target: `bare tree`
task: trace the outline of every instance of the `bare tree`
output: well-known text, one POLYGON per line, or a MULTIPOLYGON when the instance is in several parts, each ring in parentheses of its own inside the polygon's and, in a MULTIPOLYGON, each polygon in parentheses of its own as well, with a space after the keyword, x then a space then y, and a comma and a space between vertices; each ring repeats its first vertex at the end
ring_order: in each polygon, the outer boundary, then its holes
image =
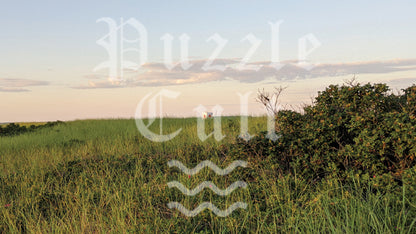
POLYGON ((347 84, 347 85, 352 87, 357 86, 359 85, 358 80, 356 77, 355 73, 354 76, 350 79, 344 80, 344 83, 347 84))
POLYGON ((281 94, 286 87, 280 87, 282 86, 278 87, 275 87, 273 92, 272 93, 266 92, 263 88, 262 90, 258 90, 257 101, 261 103, 266 109, 268 113, 274 117, 274 120, 276 124, 275 126, 275 130, 280 133, 281 129, 281 128, 278 117, 278 114, 281 109, 281 104, 280 106, 279 98, 281 94))
POLYGON ((286 87, 280 87, 275 87, 273 92, 272 93, 266 92, 263 88, 262 90, 258 89, 257 101, 261 103, 266 109, 268 113, 272 115, 277 116, 278 112, 280 111, 281 107, 279 103, 279 98, 281 94, 286 87))

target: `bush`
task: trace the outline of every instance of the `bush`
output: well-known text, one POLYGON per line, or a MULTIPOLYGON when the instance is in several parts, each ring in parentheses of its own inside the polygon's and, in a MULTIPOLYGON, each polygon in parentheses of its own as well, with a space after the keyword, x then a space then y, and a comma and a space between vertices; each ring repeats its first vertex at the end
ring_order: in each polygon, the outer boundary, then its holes
POLYGON ((329 176, 334 176, 345 178, 351 173, 366 174, 374 176, 388 173, 399 181, 404 171, 416 166, 416 120, 415 116, 416 102, 416 85, 403 90, 403 95, 394 95, 385 84, 350 84, 341 86, 333 85, 318 93, 313 105, 304 107, 303 114, 289 110, 279 111, 276 116, 281 136, 275 143, 261 135, 248 142, 241 141, 237 143, 239 150, 249 157, 263 157, 272 158, 277 165, 276 168, 283 173, 297 173, 308 179, 314 180, 329 176))
POLYGON ((52 127, 58 124, 62 124, 64 122, 60 121, 57 121, 53 122, 47 122, 46 124, 35 126, 36 125, 32 125, 28 128, 24 126, 20 126, 20 125, 15 123, 11 123, 7 125, 4 127, 0 126, 0 137, 10 136, 14 136, 29 132, 36 131, 34 130, 41 129, 47 127, 52 127))

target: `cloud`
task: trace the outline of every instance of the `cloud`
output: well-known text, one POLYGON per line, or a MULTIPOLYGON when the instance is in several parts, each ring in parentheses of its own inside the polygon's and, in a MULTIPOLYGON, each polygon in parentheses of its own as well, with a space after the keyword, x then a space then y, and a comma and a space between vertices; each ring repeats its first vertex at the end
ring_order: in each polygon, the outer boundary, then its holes
POLYGON ((14 88, 0 87, 0 92, 26 92, 30 91, 30 90, 22 88, 14 88))
POLYGON ((50 82, 25 79, 16 79, 4 78, 0 78, 0 92, 27 92, 31 90, 27 89, 26 88, 26 87, 35 86, 42 86, 49 85, 49 83, 50 82))
POLYGON ((112 81, 109 79, 110 80, 98 81, 95 82, 91 81, 90 80, 88 86, 83 85, 79 86, 75 86, 71 88, 80 89, 90 89, 109 88, 114 88, 125 87, 126 85, 123 81, 123 83, 119 81, 112 81))
POLYGON ((25 79, 14 79, 0 78, 0 86, 9 87, 22 87, 33 86, 37 86, 48 85, 49 83, 45 81, 40 81, 25 79))
POLYGON ((188 69, 184 69, 178 64, 172 69, 167 69, 163 63, 149 63, 145 64, 136 72, 129 75, 119 82, 104 79, 98 80, 94 76, 94 81, 89 81, 88 85, 83 85, 72 87, 79 89, 113 88, 143 86, 161 86, 191 84, 204 83, 215 81, 230 80, 235 80, 244 83, 252 83, 261 82, 266 80, 287 81, 295 81, 320 77, 332 77, 357 74, 383 74, 400 71, 416 70, 416 59, 409 59, 382 61, 373 61, 342 63, 336 63, 316 64, 310 69, 306 69, 298 64, 296 61, 285 61, 281 62, 283 66, 278 70, 268 61, 258 62, 246 64, 249 65, 259 65, 262 67, 257 70, 244 70, 238 69, 239 60, 235 59, 218 59, 210 66, 224 66, 225 70, 204 70, 203 68, 208 60, 193 60, 189 62, 192 66, 188 69))
POLYGON ((414 77, 408 77, 404 78, 398 78, 385 81, 389 86, 396 87, 408 87, 414 85, 416 85, 416 78, 414 77))
POLYGON ((87 74, 89 75, 84 75, 84 78, 90 80, 97 80, 102 79, 107 77, 105 75, 95 74, 87 74))

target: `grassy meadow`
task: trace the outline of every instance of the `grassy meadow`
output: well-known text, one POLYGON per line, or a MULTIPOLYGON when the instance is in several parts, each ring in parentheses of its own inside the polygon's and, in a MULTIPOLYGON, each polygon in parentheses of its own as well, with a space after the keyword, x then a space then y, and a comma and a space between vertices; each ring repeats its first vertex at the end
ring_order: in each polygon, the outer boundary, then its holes
MULTIPOLYGON (((62 232, 85 233, 124 233, 128 232, 145 233, 272 233, 276 232, 387 233, 415 233, 415 203, 406 195, 415 189, 404 186, 387 191, 378 189, 374 183, 359 176, 349 184, 342 183, 336 178, 326 178, 314 184, 295 175, 282 175, 278 173, 271 157, 245 157, 234 146, 240 131, 240 117, 222 117, 222 128, 225 138, 218 142, 212 137, 203 142, 197 137, 196 118, 177 119, 163 118, 163 133, 171 133, 182 127, 181 133, 170 141, 159 143, 150 141, 140 134, 133 119, 85 120, 66 122, 50 127, 10 137, 0 137, 0 232, 9 233, 18 232, 39 233, 62 232), (210 160, 223 169, 235 160, 245 160, 249 163, 246 168, 239 167, 225 177, 217 175, 206 167, 196 175, 188 176, 175 167, 169 168, 167 162, 173 159, 178 160, 191 169, 204 160, 210 160), (219 196, 207 188, 194 196, 186 196, 176 188, 168 188, 167 182, 178 180, 189 189, 193 189, 203 181, 213 181, 221 190, 238 180, 245 181, 249 187, 236 189, 228 196, 219 196), (169 209, 167 204, 174 201, 181 203, 191 211, 204 201, 210 202, 223 211, 236 201, 248 203, 247 209, 237 209, 228 217, 218 217, 208 209, 193 217, 187 217, 175 209, 169 209)), ((249 117, 249 132, 254 135, 266 131, 267 119, 263 117, 249 117)), ((207 122, 207 132, 213 129, 213 122, 211 118, 207 122)), ((159 124, 157 120, 151 126, 157 133, 159 124)))

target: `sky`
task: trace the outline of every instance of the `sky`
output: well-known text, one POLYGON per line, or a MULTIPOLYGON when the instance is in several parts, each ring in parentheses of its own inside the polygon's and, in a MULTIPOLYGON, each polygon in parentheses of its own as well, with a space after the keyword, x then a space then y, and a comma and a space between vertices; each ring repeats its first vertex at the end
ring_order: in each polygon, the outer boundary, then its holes
POLYGON ((247 114, 256 115, 264 113, 262 106, 255 100, 257 91, 261 88, 271 92, 274 87, 287 87, 281 96, 281 104, 293 108, 312 103, 318 92, 330 84, 341 84, 355 76, 360 83, 372 82, 387 83, 395 92, 416 83, 416 13, 416 1, 251 1, 247 0, 211 1, 117 1, 113 0, 65 1, 23 1, 2 1, 0 12, 0 122, 23 122, 105 118, 131 118, 137 116, 139 104, 144 103, 142 117, 150 116, 153 104, 158 115, 180 117, 194 116, 198 114, 197 107, 203 105, 208 111, 218 105, 223 109, 216 114, 229 115, 240 114, 245 105, 248 109, 247 114), (111 57, 103 44, 111 45, 115 56, 111 57), (135 50, 122 53, 122 47, 135 50), (112 31, 107 22, 116 26, 112 31), (116 43, 110 43, 110 34, 116 43), (110 62, 98 69, 106 60, 110 62), (242 100, 239 96, 246 96, 248 100, 242 100), (188 63, 191 67, 181 66, 188 63), (280 66, 274 66, 277 60, 280 66))

